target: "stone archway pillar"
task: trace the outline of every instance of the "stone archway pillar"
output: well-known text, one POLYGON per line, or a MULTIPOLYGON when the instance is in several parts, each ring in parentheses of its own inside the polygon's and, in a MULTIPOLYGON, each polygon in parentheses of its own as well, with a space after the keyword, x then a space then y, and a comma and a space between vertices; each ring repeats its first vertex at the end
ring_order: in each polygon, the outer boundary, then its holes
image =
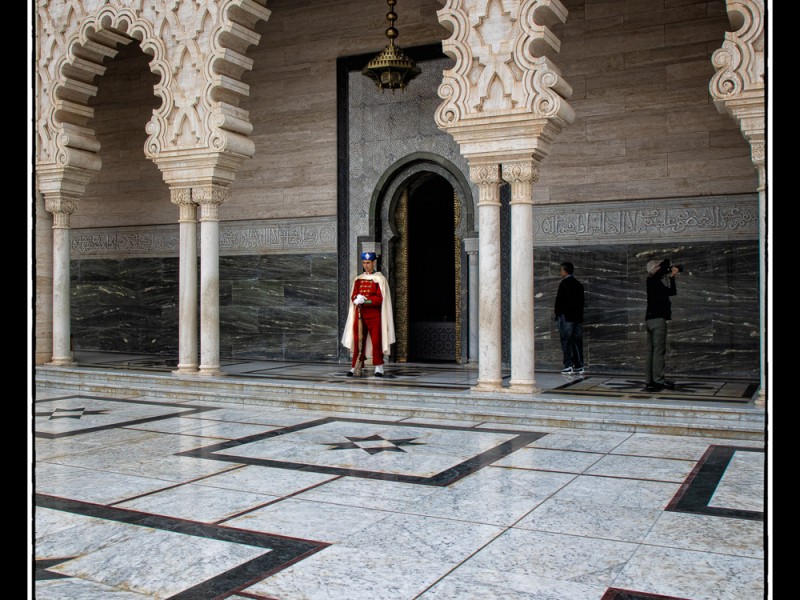
POLYGON ((476 389, 490 391, 502 388, 502 339, 501 301, 500 294, 501 287, 500 254, 500 186, 502 182, 500 175, 500 164, 470 164, 470 178, 478 185, 479 191, 478 211, 479 231, 479 340, 479 368, 476 389))
POLYGON ((38 165, 36 176, 38 191, 44 199, 44 209, 52 215, 52 357, 49 364, 56 365, 70 365, 75 363, 71 346, 70 271, 70 217, 77 207, 77 200, 83 195, 86 186, 99 169, 99 160, 84 160, 85 166, 55 165, 38 165))
POLYGON ((163 153, 154 159, 171 191, 171 201, 180 208, 179 332, 179 365, 173 373, 179 376, 186 375, 220 376, 225 374, 220 368, 219 247, 219 206, 228 200, 229 186, 245 156, 220 152, 211 152, 206 149, 194 149, 172 153, 163 153), (199 219, 200 258, 199 291, 197 269, 197 223, 199 219), (199 348, 200 360, 197 366, 198 346, 198 331, 197 322, 199 304, 199 348))
POLYGON ((437 126, 453 137, 470 166, 470 178, 479 186, 479 373, 476 390, 502 388, 502 364, 500 282, 500 167, 512 186, 512 304, 511 391, 532 392, 536 390, 534 376, 533 280, 533 203, 531 193, 533 166, 541 163, 561 129, 574 120, 574 111, 566 102, 573 92, 550 57, 560 50, 560 43, 549 27, 566 21, 567 9, 557 0, 520 0, 497 10, 495 5, 481 0, 448 1, 437 13, 439 20, 453 35, 442 43, 443 52, 455 61, 453 67, 445 71, 437 93, 443 101, 435 115, 437 126))
POLYGON ((709 85, 709 90, 718 111, 722 114, 729 114, 739 125, 751 148, 751 157, 758 176, 759 218, 759 277, 760 359, 760 385, 756 404, 762 406, 766 404, 768 360, 766 342, 768 321, 766 312, 768 259, 766 246, 768 242, 766 157, 765 46, 764 28, 766 20, 764 0, 726 0, 729 20, 734 30, 725 34, 725 42, 711 56, 716 72, 709 85))

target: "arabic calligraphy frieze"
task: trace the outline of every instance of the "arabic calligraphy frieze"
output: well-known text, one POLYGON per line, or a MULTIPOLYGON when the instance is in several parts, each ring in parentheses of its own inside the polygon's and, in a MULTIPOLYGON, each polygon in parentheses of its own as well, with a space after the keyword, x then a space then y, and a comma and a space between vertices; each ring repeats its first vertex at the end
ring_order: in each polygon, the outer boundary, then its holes
POLYGON ((556 245, 586 242, 611 241, 632 243, 679 237, 683 239, 711 240, 758 239, 759 231, 758 195, 751 196, 661 199, 656 201, 626 202, 536 206, 534 212, 534 239, 536 245, 556 245))
POLYGON ((300 250, 332 252, 336 251, 336 227, 335 218, 321 220, 308 220, 256 223, 249 225, 238 224, 234 225, 225 224, 220 226, 219 244, 221 255, 237 254, 247 254, 282 251, 293 252, 300 250))
MULTIPOLYGON (((336 252, 336 228, 335 217, 310 219, 233 222, 219 223, 219 250, 221 256, 305 252, 336 252)), ((178 257, 180 245, 179 225, 170 225, 70 230, 71 258, 80 258, 178 257)), ((198 252, 200 241, 200 229, 199 224, 197 228, 198 252)))
POLYGON ((100 256, 164 256, 177 255, 179 244, 177 224, 172 232, 160 227, 148 228, 128 228, 93 230, 70 230, 70 252, 72 257, 89 256, 95 257, 100 256))

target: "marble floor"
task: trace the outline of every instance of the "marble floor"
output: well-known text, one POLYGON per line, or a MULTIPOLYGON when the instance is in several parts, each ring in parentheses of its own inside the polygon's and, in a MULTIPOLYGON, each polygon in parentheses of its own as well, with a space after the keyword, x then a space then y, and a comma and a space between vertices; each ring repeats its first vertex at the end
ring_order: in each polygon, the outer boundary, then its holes
MULTIPOLYGON (((40 600, 97 599, 402 600, 406 599, 589 600, 750 600, 771 597, 770 495, 766 448, 764 442, 605 431, 527 427, 478 422, 365 415, 203 401, 174 401, 154 393, 106 396, 49 388, 34 390, 32 406, 32 567, 29 596, 40 600)), ((321 377, 311 366, 297 369, 291 377, 321 377)), ((462 385, 430 376, 418 385, 462 385)), ((553 385, 575 383, 553 375, 553 385)), ((718 395, 725 384, 701 392, 718 395)))

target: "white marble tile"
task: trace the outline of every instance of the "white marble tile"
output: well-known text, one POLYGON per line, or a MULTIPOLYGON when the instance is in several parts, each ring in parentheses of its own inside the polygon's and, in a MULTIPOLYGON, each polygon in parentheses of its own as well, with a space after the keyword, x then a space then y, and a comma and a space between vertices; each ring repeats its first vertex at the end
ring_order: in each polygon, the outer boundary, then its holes
POLYGON ((516 600, 598 600, 605 593, 607 586, 603 584, 590 584, 578 583, 567 580, 548 579, 531 574, 508 572, 501 569, 484 569, 472 567, 469 561, 459 567, 450 575, 434 585, 420 596, 418 600, 452 600, 457 599, 516 600))
POLYGON ((283 407, 274 407, 261 405, 253 406, 215 402, 193 401, 191 406, 212 406, 218 409, 203 413, 204 417, 226 422, 235 422, 248 424, 265 425, 275 427, 284 427, 318 419, 323 415, 318 411, 295 409, 287 409, 283 407))
POLYGON ((228 526, 305 539, 310 539, 331 543, 338 542, 374 523, 383 520, 392 514, 384 511, 289 498, 230 520, 224 524, 228 526))
POLYGON ((113 522, 97 518, 55 510, 37 508, 35 519, 35 558, 41 559, 82 556, 112 546, 120 542, 132 539, 141 534, 143 528, 123 523, 113 522))
POLYGON ((511 529, 474 555, 467 563, 470 567, 513 572, 521 574, 590 585, 607 586, 612 583, 633 554, 637 546, 631 543, 517 529, 511 529))
POLYGON ((662 546, 755 558, 764 558, 764 523, 760 521, 733 518, 670 512, 664 512, 658 519, 644 541, 647 545, 662 546))
POLYGON ((215 487, 233 490, 238 490, 280 497, 297 493, 338 477, 339 476, 288 469, 284 469, 261 466, 246 466, 237 468, 202 479, 196 481, 195 485, 215 487))
POLYGON ((440 487, 354 477, 343 477, 299 494, 297 498, 307 500, 314 500, 337 504, 393 511, 403 511, 411 504, 438 491, 440 487))
POLYGON ((429 557, 411 556, 404 554, 378 554, 366 550, 337 545, 327 548, 241 591, 245 593, 260 594, 264 597, 285 600, 393 600, 414 598, 453 568, 455 564, 443 562, 436 556, 429 557))
POLYGON ((384 519, 344 539, 342 545, 389 556, 406 554, 410 557, 430 556, 447 563, 456 563, 462 561, 503 533, 505 527, 468 522, 452 519, 400 513, 391 513, 384 519))
POLYGON ((133 430, 137 430, 150 432, 171 433, 178 433, 198 427, 198 418, 191 416, 184 417, 176 417, 134 425, 126 425, 124 429, 133 430))
POLYGON ((200 458, 179 456, 167 456, 147 459, 140 462, 135 461, 119 465, 110 465, 108 468, 120 473, 137 476, 149 476, 171 482, 178 483, 184 483, 202 477, 227 471, 242 464, 200 458))
POLYGON ((152 595, 145 593, 137 593, 116 588, 99 583, 75 578, 57 579, 36 582, 36 600, 63 600, 67 599, 76 600, 141 600, 152 599, 152 595))
POLYGON ((101 504, 112 504, 128 498, 170 487, 174 483, 162 479, 142 476, 133 476, 101 470, 96 470, 57 464, 39 462, 36 466, 34 473, 35 481, 35 492, 43 494, 101 504))
POLYGON ((95 448, 97 445, 87 444, 84 436, 78 436, 74 437, 62 438, 57 439, 35 438, 31 443, 35 451, 37 461, 48 461, 74 454, 79 454, 95 448))
POLYGON ((634 433, 625 441, 610 452, 614 454, 624 454, 693 460, 699 460, 711 445, 764 447, 762 442, 704 437, 677 436, 646 433, 634 433))
POLYGON ((680 484, 660 482, 624 479, 596 476, 580 475, 561 489, 556 497, 560 500, 570 500, 578 502, 590 500, 600 504, 605 504, 644 509, 664 509, 680 488, 680 484))
POLYGON ((520 449, 504 458, 494 462, 492 466, 499 466, 570 473, 583 473, 605 455, 594 453, 543 449, 528 447, 520 449))
POLYGON ((601 475, 634 479, 640 479, 681 483, 686 479, 696 465, 696 461, 635 456, 607 455, 586 470, 586 475, 601 475))
POLYGON ((765 503, 765 479, 764 475, 765 467, 765 455, 760 452, 736 451, 732 458, 709 502, 709 506, 715 507, 730 508, 763 512, 765 503))
POLYGON ((277 500, 277 497, 236 490, 200 486, 190 483, 120 503, 116 506, 143 512, 208 523, 215 523, 232 517, 242 512, 256 508, 277 500))
POLYGON ((545 499, 572 479, 573 475, 545 472, 495 468, 489 467, 469 477, 443 488, 408 506, 406 511, 415 514, 463 520, 489 524, 509 526, 528 513, 545 499))
POLYGON ((629 542, 642 542, 657 520, 664 512, 660 509, 642 509, 595 502, 591 499, 583 499, 579 501, 564 500, 557 496, 545 501, 513 526, 517 528, 629 542))
POLYGON ((614 587, 695 600, 750 600, 765 598, 764 564, 762 560, 716 553, 691 551, 657 546, 641 545, 613 583, 614 587))
POLYGON ((232 439, 236 439, 248 436, 261 434, 275 429, 275 426, 268 426, 238 423, 230 423, 205 419, 196 421, 196 426, 183 430, 181 434, 213 438, 232 439))
POLYGON ((110 446, 98 446, 82 452, 51 458, 53 462, 74 466, 96 469, 105 469, 120 472, 132 472, 131 467, 154 458, 169 457, 176 453, 192 450, 211 443, 207 439, 171 434, 166 434, 147 432, 136 432, 147 436, 124 444, 118 444, 110 446))
POLYGON ((35 536, 43 536, 52 534, 64 529, 84 524, 87 517, 80 515, 62 511, 41 507, 33 507, 34 531, 35 536))
POLYGON ((532 447, 604 453, 611 452, 628 439, 632 434, 626 432, 604 431, 576 429, 562 429, 544 436, 528 445, 532 447))
POLYGON ((72 436, 66 436, 52 439, 40 437, 33 438, 38 452, 39 446, 54 446, 58 444, 73 445, 80 444, 87 449, 92 448, 104 448, 144 442, 157 436, 156 433, 115 427, 114 428, 83 433, 72 436))
POLYGON ((54 566, 48 570, 74 576, 160 598, 166 598, 266 553, 268 549, 141 527, 138 535, 54 566))
POLYGON ((129 422, 137 419, 158 417, 187 411, 190 409, 153 403, 129 402, 117 401, 109 399, 99 399, 85 396, 63 399, 56 399, 36 404, 35 415, 48 414, 53 416, 35 416, 34 426, 37 432, 53 434, 78 431, 95 427, 104 427, 115 424, 129 422))

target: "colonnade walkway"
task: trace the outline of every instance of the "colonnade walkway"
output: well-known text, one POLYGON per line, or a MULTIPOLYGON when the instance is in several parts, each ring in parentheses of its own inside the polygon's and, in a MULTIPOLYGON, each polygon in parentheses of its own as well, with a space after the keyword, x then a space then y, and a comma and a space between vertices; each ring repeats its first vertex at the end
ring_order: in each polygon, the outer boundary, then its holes
POLYGON ((170 360, 155 356, 76 353, 77 366, 36 368, 32 393, 32 570, 29 590, 37 600, 114 599, 358 600, 362 599, 727 600, 771 597, 771 483, 765 409, 755 403, 755 382, 706 379, 676 380, 676 390, 649 395, 638 378, 587 373, 569 380, 558 373, 537 373, 538 393, 474 392, 477 369, 459 365, 387 364, 385 377, 346 378, 347 365, 256 361, 223 363, 224 377, 175 376, 170 360))

